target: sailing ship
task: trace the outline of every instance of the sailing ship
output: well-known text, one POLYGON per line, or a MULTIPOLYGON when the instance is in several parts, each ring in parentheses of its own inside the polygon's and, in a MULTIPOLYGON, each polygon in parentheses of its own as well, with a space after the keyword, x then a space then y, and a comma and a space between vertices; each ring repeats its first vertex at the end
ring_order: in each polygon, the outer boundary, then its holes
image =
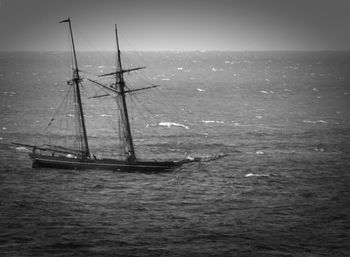
POLYGON ((107 86, 93 80, 89 79, 92 82, 102 87, 110 93, 106 95, 113 96, 117 103, 120 117, 120 127, 119 131, 124 151, 121 158, 117 159, 113 158, 96 158, 90 151, 87 131, 85 123, 84 111, 81 96, 81 85, 82 79, 78 65, 72 30, 71 20, 69 18, 59 23, 68 23, 73 55, 74 59, 72 79, 66 83, 72 88, 74 95, 74 115, 72 115, 78 128, 76 129, 77 133, 75 140, 77 140, 79 145, 78 149, 73 149, 62 146, 52 145, 29 145, 16 143, 14 144, 29 147, 33 150, 29 155, 32 160, 32 168, 44 167, 49 168, 76 169, 106 169, 131 172, 135 171, 148 172, 158 172, 170 170, 183 164, 188 162, 197 161, 197 159, 187 159, 179 161, 169 161, 139 160, 136 155, 130 124, 126 99, 126 95, 132 92, 155 87, 155 85, 139 89, 132 90, 126 87, 123 74, 130 72, 145 68, 145 67, 127 69, 123 69, 121 59, 121 54, 118 37, 117 26, 115 26, 115 31, 117 51, 117 60, 116 71, 99 76, 111 76, 115 77, 115 83, 111 86, 107 86))

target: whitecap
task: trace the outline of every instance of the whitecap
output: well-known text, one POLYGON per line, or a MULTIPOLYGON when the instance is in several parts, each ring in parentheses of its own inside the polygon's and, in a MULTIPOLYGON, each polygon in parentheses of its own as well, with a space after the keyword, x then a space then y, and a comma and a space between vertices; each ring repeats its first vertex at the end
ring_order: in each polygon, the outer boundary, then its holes
POLYGON ((165 81, 169 81, 171 79, 169 78, 163 78, 160 80, 165 81))
POLYGON ((264 94, 268 94, 269 92, 262 90, 258 91, 264 94))
POLYGON ((182 124, 177 123, 173 122, 161 122, 157 125, 164 126, 165 126, 169 128, 172 126, 178 127, 182 127, 186 129, 189 129, 189 127, 182 124))
POLYGON ((20 146, 22 147, 16 147, 15 149, 18 151, 25 152, 29 152, 30 150, 28 148, 24 147, 20 146))
POLYGON ((200 88, 197 88, 197 91, 202 92, 206 91, 205 90, 200 88))
POLYGON ((101 114, 101 117, 111 117, 113 115, 107 114, 101 114))
POLYGON ((259 150, 259 151, 256 152, 256 154, 260 155, 264 154, 264 152, 259 150))
POLYGON ((213 67, 212 68, 211 70, 214 72, 215 72, 219 69, 217 69, 213 67))
POLYGON ((177 71, 178 70, 182 71, 183 69, 183 67, 177 67, 177 71))
POLYGON ((193 156, 189 155, 185 157, 187 158, 185 159, 192 161, 196 160, 195 159, 193 156))
POLYGON ((202 120, 202 122, 206 124, 211 123, 225 124, 224 123, 224 121, 220 121, 208 120, 202 120))
POLYGON ((313 88, 313 92, 314 90, 315 92, 319 91, 317 88, 313 88))
POLYGON ((249 173, 244 176, 246 177, 268 177, 271 175, 269 174, 259 174, 249 173))
POLYGON ((313 121, 309 120, 303 120, 304 123, 315 123, 313 121))
POLYGON ((310 123, 314 124, 319 123, 325 123, 323 124, 329 123, 327 121, 323 120, 312 121, 310 120, 303 120, 304 123, 310 123))
POLYGON ((319 152, 323 152, 326 150, 322 148, 316 148, 318 147, 314 148, 315 151, 319 152))

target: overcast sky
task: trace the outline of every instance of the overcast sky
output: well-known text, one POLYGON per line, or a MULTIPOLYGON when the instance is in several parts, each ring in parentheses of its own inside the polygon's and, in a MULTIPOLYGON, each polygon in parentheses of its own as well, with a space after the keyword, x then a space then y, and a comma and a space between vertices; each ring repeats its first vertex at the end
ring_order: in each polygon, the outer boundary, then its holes
POLYGON ((13 0, 0 0, 0 50, 68 50, 68 44, 67 23, 61 24, 57 22, 70 16, 78 50, 114 50, 114 24, 118 24, 122 50, 231 50, 235 51, 250 50, 350 50, 350 0, 171 0, 13 0))

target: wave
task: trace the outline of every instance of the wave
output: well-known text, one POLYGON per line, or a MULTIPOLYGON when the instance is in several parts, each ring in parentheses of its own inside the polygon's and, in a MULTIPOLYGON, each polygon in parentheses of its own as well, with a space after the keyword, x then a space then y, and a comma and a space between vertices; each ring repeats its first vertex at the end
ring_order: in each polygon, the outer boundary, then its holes
POLYGON ((259 174, 249 173, 244 176, 246 177, 271 177, 271 174, 259 174))
POLYGON ((209 162, 223 158, 227 156, 228 156, 228 154, 220 153, 219 154, 213 155, 202 156, 194 157, 190 155, 189 154, 183 162, 185 163, 188 162, 209 162))
POLYGON ((208 124, 209 123, 215 123, 224 124, 224 121, 220 121, 208 120, 202 120, 202 123, 208 124))
POLYGON ((165 126, 169 128, 172 126, 178 127, 182 127, 186 129, 189 129, 189 127, 185 125, 173 122, 161 122, 157 124, 160 126, 165 126))
MULTIPOLYGON (((17 151, 22 152, 31 152, 31 150, 26 147, 20 146, 22 147, 17 147, 13 148, 17 151)), ((10 148, 12 148, 11 146, 10 148)))
POLYGON ((304 123, 310 123, 314 124, 321 123, 326 124, 327 122, 328 121, 320 120, 315 121, 309 120, 303 120, 304 123))

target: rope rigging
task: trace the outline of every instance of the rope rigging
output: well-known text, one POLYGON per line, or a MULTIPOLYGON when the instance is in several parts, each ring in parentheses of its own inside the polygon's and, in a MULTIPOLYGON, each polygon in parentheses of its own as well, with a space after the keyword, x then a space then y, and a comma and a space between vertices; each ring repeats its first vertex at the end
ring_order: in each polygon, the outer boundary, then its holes
MULTIPOLYGON (((83 111, 89 107, 84 105, 84 101, 80 100, 80 95, 85 96, 89 99, 99 98, 107 96, 114 101, 115 110, 119 111, 117 122, 111 124, 117 124, 118 129, 119 147, 119 152, 121 156, 127 154, 130 150, 134 151, 130 129, 134 130, 136 126, 129 126, 129 120, 126 103, 125 96, 128 95, 128 100, 133 104, 129 114, 133 114, 134 109, 146 124, 145 128, 158 126, 163 116, 159 112, 165 112, 173 118, 174 114, 173 110, 179 110, 178 106, 165 94, 161 90, 157 88, 160 85, 154 85, 151 81, 142 71, 137 71, 136 80, 134 76, 134 83, 141 83, 151 86, 141 88, 137 86, 135 88, 133 83, 125 82, 123 78, 123 74, 143 69, 145 67, 136 68, 132 65, 126 65, 126 69, 121 66, 119 46, 115 52, 117 56, 114 68, 119 67, 116 71, 111 73, 95 75, 97 73, 91 71, 78 69, 76 55, 73 56, 74 48, 73 39, 68 37, 68 44, 71 49, 69 57, 70 66, 69 73, 71 74, 73 68, 73 78, 67 82, 69 88, 66 95, 45 129, 46 131, 50 128, 56 129, 60 135, 65 134, 57 140, 64 141, 64 147, 75 149, 82 152, 86 151, 89 157, 89 152, 86 139, 83 135, 86 137, 85 122, 83 111), (172 105, 171 109, 165 108, 163 104, 156 106, 158 109, 154 111, 149 108, 144 100, 137 96, 137 92, 143 90, 151 88, 162 97, 152 97, 152 104, 162 99, 166 99, 167 103, 172 105), (99 91, 104 93, 101 96, 95 88, 93 95, 89 95, 88 89, 79 82, 83 79, 79 74, 80 72, 88 75, 97 77, 98 81, 87 78, 88 80, 96 84, 100 85, 99 91), (99 83, 100 80, 104 81, 102 77, 111 75, 115 79, 115 83, 107 82, 99 83), (153 120, 157 120, 156 124, 153 120)), ((105 113, 108 113, 105 101, 101 106, 105 113)), ((130 60, 127 56, 123 54, 123 59, 130 60)), ((134 121, 134 116, 130 115, 131 121, 134 121)), ((159 132, 155 131, 156 136, 160 137, 159 132)))

